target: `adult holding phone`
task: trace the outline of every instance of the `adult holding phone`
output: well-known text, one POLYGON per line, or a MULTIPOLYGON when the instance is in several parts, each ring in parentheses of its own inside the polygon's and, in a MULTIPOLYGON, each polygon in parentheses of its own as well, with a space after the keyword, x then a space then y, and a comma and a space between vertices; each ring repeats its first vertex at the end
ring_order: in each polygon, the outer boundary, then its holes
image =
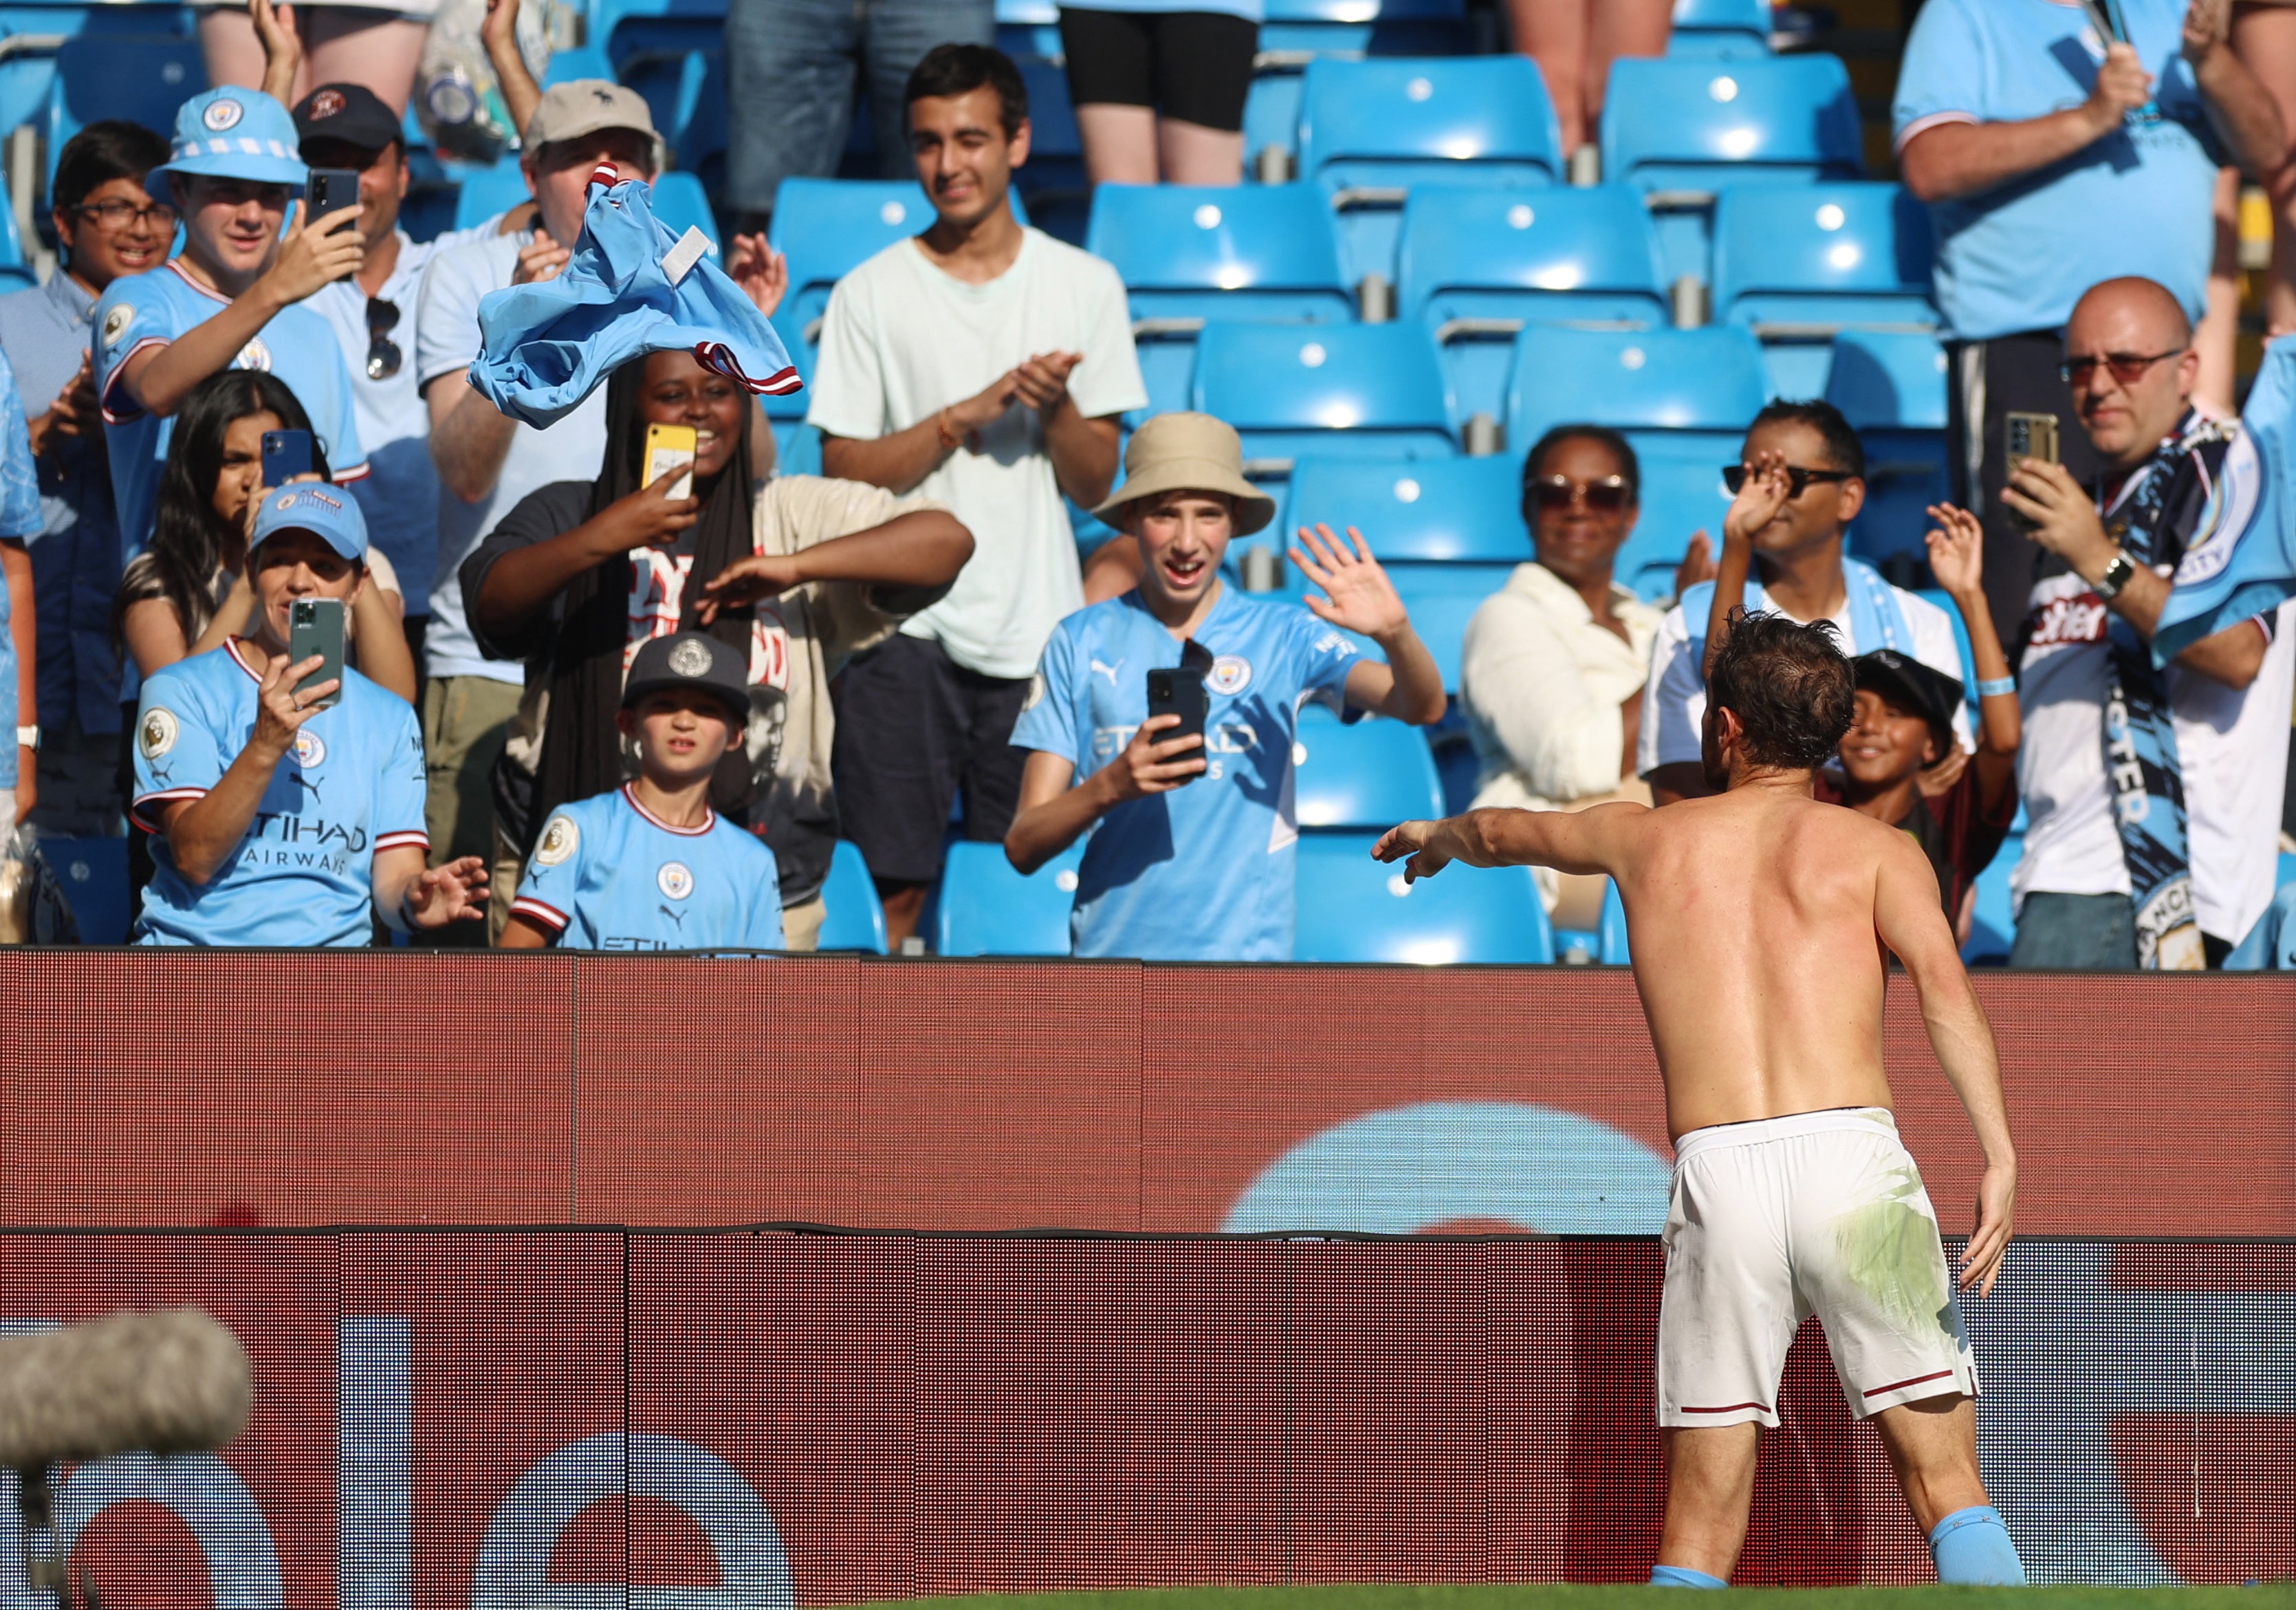
POLYGON ((371 942, 375 918, 397 932, 428 929, 480 913, 486 868, 478 857, 425 870, 424 768, 414 708, 354 669, 314 680, 326 662, 319 653, 291 661, 289 650, 299 601, 351 605, 366 583, 367 534, 357 504, 336 488, 311 482, 265 493, 251 531, 250 562, 257 607, 251 635, 164 669, 146 682, 135 730, 136 784, 131 818, 153 838, 154 871, 133 937, 139 944, 355 946, 371 942))

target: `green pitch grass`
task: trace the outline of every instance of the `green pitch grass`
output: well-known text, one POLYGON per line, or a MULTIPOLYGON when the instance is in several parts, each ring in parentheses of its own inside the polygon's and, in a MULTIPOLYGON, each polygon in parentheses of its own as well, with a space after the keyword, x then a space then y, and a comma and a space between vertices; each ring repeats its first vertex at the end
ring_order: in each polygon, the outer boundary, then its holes
MULTIPOLYGON (((1529 1584, 1424 1585, 1347 1584, 1302 1587, 1218 1587, 986 1596, 915 1601, 909 1606, 933 1606, 950 1610, 1686 1610, 1710 1602, 1693 1592, 1644 1587, 1529 1584)), ((2296 1582, 2282 1580, 2251 1587, 2134 1589, 2056 1587, 2015 1589, 1930 1587, 1737 1589, 1723 1603, 1775 1610, 2296 1610, 2296 1582)))

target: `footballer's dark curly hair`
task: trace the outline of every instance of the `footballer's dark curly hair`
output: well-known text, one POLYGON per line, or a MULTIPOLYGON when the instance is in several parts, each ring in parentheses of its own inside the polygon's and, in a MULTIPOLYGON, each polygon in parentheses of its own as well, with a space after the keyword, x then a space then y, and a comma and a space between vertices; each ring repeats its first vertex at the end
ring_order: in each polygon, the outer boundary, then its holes
POLYGON ((1792 770, 1816 769, 1832 761, 1853 719, 1856 678, 1829 621, 1801 624, 1779 612, 1731 611, 1727 634, 1708 676, 1708 696, 1714 708, 1734 711, 1743 727, 1743 753, 1756 765, 1792 770))

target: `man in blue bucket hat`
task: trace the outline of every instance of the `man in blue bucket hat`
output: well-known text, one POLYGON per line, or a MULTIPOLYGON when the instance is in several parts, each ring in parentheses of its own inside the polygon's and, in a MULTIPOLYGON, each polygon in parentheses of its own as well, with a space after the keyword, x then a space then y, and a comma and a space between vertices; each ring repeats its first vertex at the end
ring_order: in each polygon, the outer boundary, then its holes
POLYGON ((286 109, 258 91, 226 86, 193 97, 177 112, 170 161, 146 175, 147 190, 176 207, 185 233, 184 251, 160 267, 111 283, 96 309, 94 360, 125 559, 147 546, 174 415, 199 382, 228 367, 268 370, 291 388, 310 416, 335 481, 344 483, 367 472, 355 420, 349 375, 329 325, 301 302, 330 283, 356 271, 363 256, 356 208, 341 209, 315 221, 299 215, 291 231, 283 227, 308 177, 286 109))

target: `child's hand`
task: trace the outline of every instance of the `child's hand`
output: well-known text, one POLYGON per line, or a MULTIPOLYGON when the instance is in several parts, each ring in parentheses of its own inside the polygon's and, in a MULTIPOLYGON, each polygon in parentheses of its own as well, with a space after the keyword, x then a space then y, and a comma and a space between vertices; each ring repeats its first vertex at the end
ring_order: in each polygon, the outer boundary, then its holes
POLYGON ((1931 567, 1939 587, 1957 600, 1982 596, 1983 527, 1974 515, 1951 504, 1942 504, 1928 508, 1929 516, 1938 524, 1925 537, 1931 567))

